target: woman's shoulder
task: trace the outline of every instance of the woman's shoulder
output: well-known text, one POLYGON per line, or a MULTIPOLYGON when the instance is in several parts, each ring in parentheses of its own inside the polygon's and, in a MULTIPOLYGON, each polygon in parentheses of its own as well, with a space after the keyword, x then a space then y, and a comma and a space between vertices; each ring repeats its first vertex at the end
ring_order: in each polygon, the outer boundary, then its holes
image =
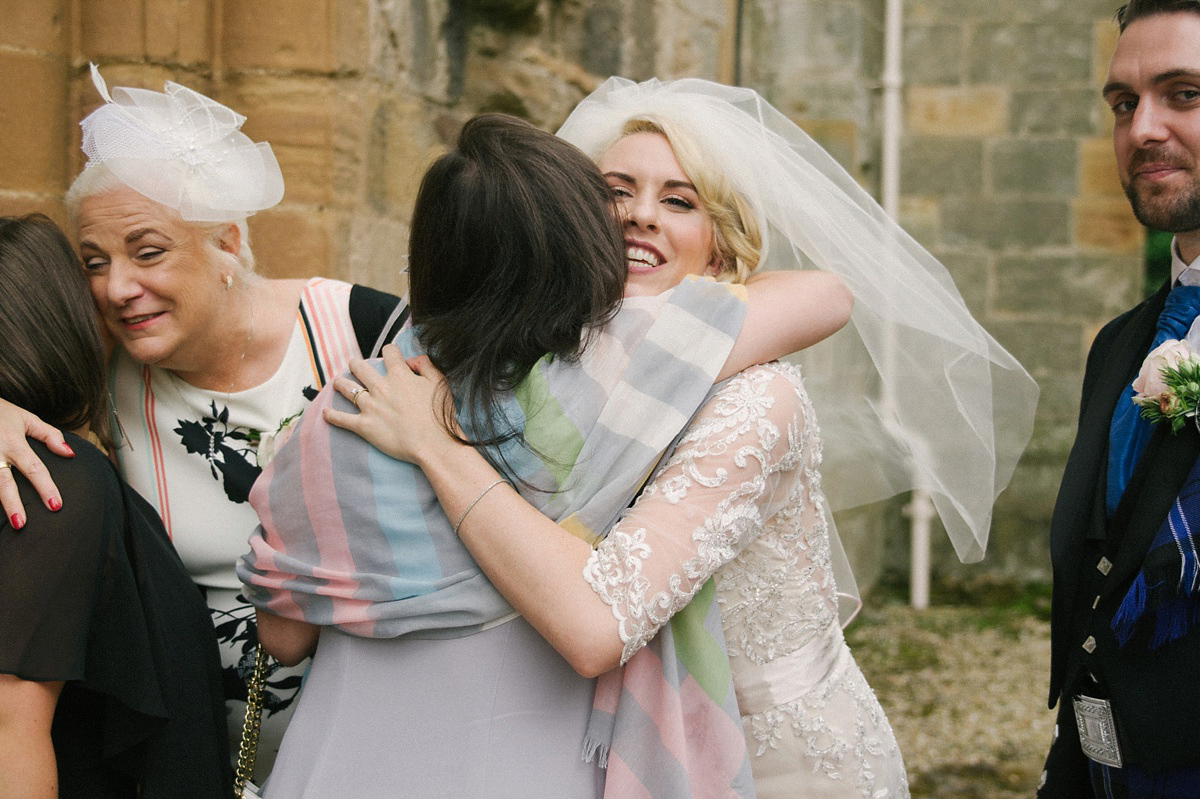
MULTIPOLYGON (((319 327, 331 326, 344 328, 347 336, 352 334, 360 354, 371 354, 379 342, 392 339, 407 323, 409 314, 406 300, 402 297, 362 285, 321 277, 315 277, 301 282, 297 303, 310 324, 319 327)), ((344 367, 340 362, 331 364, 331 371, 341 371, 344 367)))
POLYGON ((802 383, 802 371, 799 365, 784 361, 775 360, 759 364, 748 367, 738 374, 743 375, 753 375, 759 379, 770 380, 780 379, 793 383, 802 383))
POLYGON ((383 305, 393 306, 402 299, 398 295, 372 288, 362 284, 352 283, 338 279, 318 276, 308 278, 298 279, 275 278, 269 280, 276 291, 304 298, 321 297, 338 297, 347 298, 353 295, 356 300, 383 305))
POLYGON ((64 508, 68 499, 87 501, 96 498, 97 489, 119 489, 119 481, 115 467, 109 457, 90 440, 73 433, 65 433, 64 438, 75 454, 74 457, 67 458, 56 455, 39 441, 30 440, 30 445, 51 474, 63 495, 64 508))
POLYGON ((121 497, 117 475, 105 455, 83 438, 67 435, 66 439, 75 452, 75 458, 60 458, 35 441, 32 445, 53 477, 63 498, 61 510, 49 511, 26 479, 14 474, 27 515, 26 527, 15 533, 6 520, 0 528, 0 594, 7 613, 0 614, 0 638, 12 647, 0 648, 0 669, 30 679, 78 679, 81 675, 79 654, 85 645, 100 592, 115 561, 111 556, 120 543, 121 497))
POLYGON ((775 361, 749 367, 729 378, 715 390, 704 415, 770 422, 781 429, 798 423, 807 424, 812 417, 811 404, 804 387, 800 368, 793 364, 775 361))
POLYGON ((30 483, 21 476, 17 478, 21 498, 27 513, 27 524, 30 530, 47 537, 69 539, 72 547, 87 546, 90 540, 98 545, 105 535, 105 527, 118 512, 121 501, 121 480, 107 455, 86 439, 70 433, 63 436, 76 455, 70 458, 58 456, 38 441, 31 441, 31 447, 44 463, 60 492, 63 506, 57 511, 47 509, 30 483))
POLYGON ((794 397, 799 399, 805 396, 804 384, 800 367, 794 364, 777 361, 772 361, 767 363, 755 365, 747 368, 729 378, 718 393, 731 392, 743 392, 751 389, 759 393, 768 394, 782 398, 794 397))
POLYGON ((31 439, 30 446, 43 463, 58 488, 62 502, 60 510, 52 511, 46 507, 32 485, 20 472, 12 470, 26 514, 26 525, 19 535, 36 537, 43 542, 56 542, 60 545, 69 544, 71 549, 98 546, 104 537, 103 527, 115 500, 119 502, 120 482, 115 469, 104 453, 84 438, 67 433, 64 438, 75 453, 74 457, 63 457, 53 453, 40 442, 31 439))

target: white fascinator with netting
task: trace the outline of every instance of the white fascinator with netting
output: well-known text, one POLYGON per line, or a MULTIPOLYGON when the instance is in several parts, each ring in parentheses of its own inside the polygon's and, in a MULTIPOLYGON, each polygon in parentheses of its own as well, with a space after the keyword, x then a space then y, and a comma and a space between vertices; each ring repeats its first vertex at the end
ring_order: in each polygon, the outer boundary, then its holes
POLYGON ((819 268, 840 274, 856 297, 851 322, 844 330, 801 355, 806 387, 815 405, 824 440, 823 484, 834 511, 872 502, 918 487, 928 491, 959 557, 967 563, 984 557, 995 499, 1009 481, 1031 433, 1038 390, 1030 375, 972 316, 945 267, 898 226, 829 154, 753 90, 693 79, 641 82, 612 77, 577 106, 557 134, 595 159, 621 136, 625 122, 636 117, 663 120, 687 131, 751 205, 764 232, 763 269, 819 268))
POLYGON ((239 130, 247 118, 206 96, 171 81, 165 83, 164 92, 124 87, 109 89, 94 63, 90 69, 94 85, 106 103, 82 120, 83 150, 88 158, 87 169, 102 165, 129 187, 159 203, 177 210, 186 221, 222 223, 236 220, 278 204, 284 194, 283 176, 269 143, 256 143, 239 130))

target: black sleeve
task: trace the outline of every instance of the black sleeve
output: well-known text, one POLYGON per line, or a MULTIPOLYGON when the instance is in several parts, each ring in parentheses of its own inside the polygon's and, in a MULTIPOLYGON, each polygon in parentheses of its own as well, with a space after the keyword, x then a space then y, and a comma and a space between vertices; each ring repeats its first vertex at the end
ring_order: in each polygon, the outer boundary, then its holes
POLYGON ((60 774, 62 796, 103 796, 94 782, 119 773, 136 782, 144 799, 214 799, 232 794, 219 654, 211 617, 200 590, 193 584, 152 507, 121 481, 108 457, 81 438, 66 436, 77 457, 59 458, 37 442, 30 443, 49 470, 64 499, 61 511, 49 512, 23 476, 14 474, 30 521, 18 532, 6 521, 0 525, 0 670, 33 681, 66 681, 52 728, 60 774))
POLYGON ((360 352, 365 357, 373 357, 376 343, 382 338, 385 343, 391 341, 407 322, 409 317, 408 303, 405 299, 361 285, 352 285, 349 300, 349 312, 360 352))
POLYGON ((102 594, 112 536, 119 534, 119 518, 113 518, 112 496, 120 497, 115 475, 98 449, 72 438, 78 456, 70 460, 52 454, 37 441, 31 444, 47 466, 65 501, 60 512, 49 512, 25 477, 13 470, 29 521, 20 531, 14 530, 8 518, 0 526, 0 643, 0 671, 38 682, 82 679, 93 616, 102 594))

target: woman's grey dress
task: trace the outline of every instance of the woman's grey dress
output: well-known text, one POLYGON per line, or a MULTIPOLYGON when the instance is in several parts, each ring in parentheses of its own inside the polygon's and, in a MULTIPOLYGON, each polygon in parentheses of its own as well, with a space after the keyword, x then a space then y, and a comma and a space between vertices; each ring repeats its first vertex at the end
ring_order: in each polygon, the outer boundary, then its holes
POLYGON ((417 797, 421 799, 564 799, 601 797, 603 770, 582 760, 583 738, 592 703, 594 680, 582 678, 525 620, 519 617, 473 635, 451 639, 366 639, 324 626, 300 704, 289 726, 265 792, 267 799, 326 799, 382 797, 417 797))

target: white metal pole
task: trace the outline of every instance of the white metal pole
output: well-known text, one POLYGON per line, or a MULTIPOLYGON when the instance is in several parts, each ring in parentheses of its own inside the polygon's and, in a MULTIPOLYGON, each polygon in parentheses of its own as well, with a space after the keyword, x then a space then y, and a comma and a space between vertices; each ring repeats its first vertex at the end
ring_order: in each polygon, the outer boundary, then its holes
MULTIPOLYGON (((881 189, 881 203, 886 213, 894 219, 899 219, 900 162, 900 142, 903 122, 902 113, 903 0, 886 0, 885 13, 884 66, 881 80, 883 93, 883 111, 881 189)), ((935 512, 922 475, 918 472, 911 502, 905 510, 910 520, 910 604, 916 608, 928 608, 929 600, 931 567, 930 560, 930 527, 935 512)), ((883 359, 884 376, 890 377, 895 371, 895 342, 889 338, 883 359)), ((886 418, 893 419, 894 398, 890 394, 889 381, 885 380, 881 400, 886 418)), ((915 453, 921 442, 909 440, 908 445, 915 453)))

